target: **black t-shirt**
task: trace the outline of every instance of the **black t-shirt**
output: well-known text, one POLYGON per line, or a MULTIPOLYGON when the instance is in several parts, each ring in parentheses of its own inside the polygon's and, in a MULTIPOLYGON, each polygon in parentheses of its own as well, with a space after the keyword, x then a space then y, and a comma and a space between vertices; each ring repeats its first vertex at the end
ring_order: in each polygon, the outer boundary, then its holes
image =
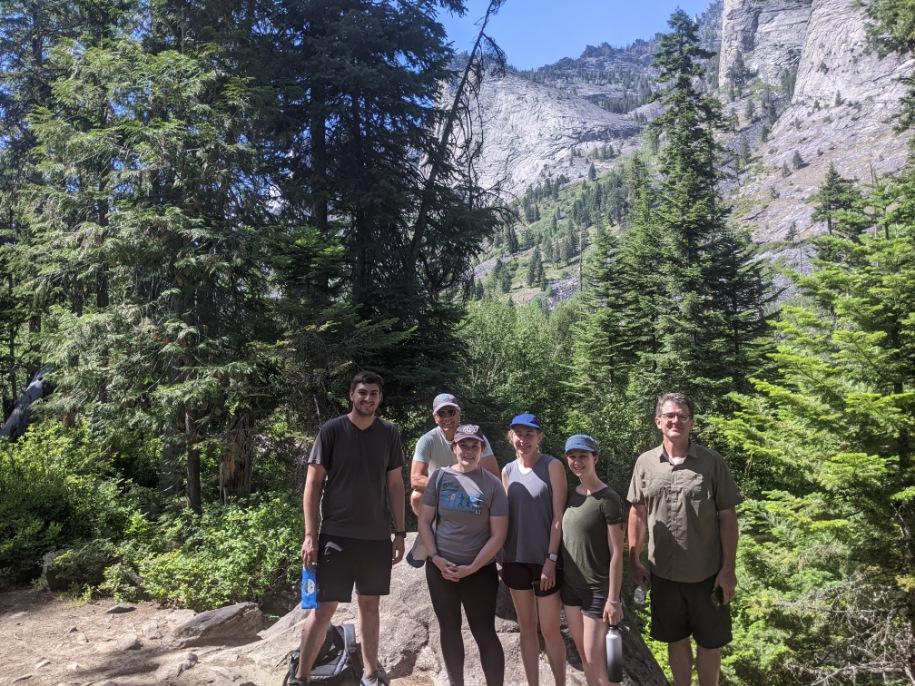
POLYGON ((399 470, 404 464, 402 441, 397 426, 378 417, 368 429, 360 430, 345 414, 322 424, 307 463, 323 466, 327 472, 321 507, 321 532, 365 540, 389 540, 391 533, 391 515, 387 494, 387 473, 392 470, 399 470))

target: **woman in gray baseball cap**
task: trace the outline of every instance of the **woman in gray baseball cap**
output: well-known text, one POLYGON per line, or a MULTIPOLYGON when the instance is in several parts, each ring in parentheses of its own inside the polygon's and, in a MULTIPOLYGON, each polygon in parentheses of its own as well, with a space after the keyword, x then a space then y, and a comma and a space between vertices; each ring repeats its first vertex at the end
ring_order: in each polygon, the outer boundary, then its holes
POLYGON ((450 446, 457 460, 454 465, 440 468, 431 476, 422 497, 422 505, 418 521, 419 535, 425 548, 429 553, 425 567, 430 596, 440 628, 442 655, 451 686, 463 686, 464 646, 461 629, 463 608, 472 634, 479 648, 482 669, 488 686, 501 686, 504 681, 504 651, 494 627, 498 581, 495 557, 504 543, 508 522, 507 497, 498 478, 481 467, 480 462, 485 439, 477 425, 460 425, 456 430, 450 446))

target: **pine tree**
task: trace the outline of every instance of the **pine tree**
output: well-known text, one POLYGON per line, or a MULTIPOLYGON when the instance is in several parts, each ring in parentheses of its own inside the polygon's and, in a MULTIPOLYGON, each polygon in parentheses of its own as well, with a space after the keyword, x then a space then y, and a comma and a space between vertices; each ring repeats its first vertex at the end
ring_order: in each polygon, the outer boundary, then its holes
POLYGON ((539 286, 544 277, 544 272, 541 254, 539 247, 536 247, 529 262, 526 279, 526 283, 529 287, 537 285, 539 286))
POLYGON ((639 385, 648 399, 667 388, 677 388, 692 395, 707 409, 721 405, 727 392, 737 387, 745 376, 749 359, 741 353, 747 349, 734 338, 750 341, 764 318, 764 303, 758 299, 767 290, 762 265, 753 258, 748 237, 730 231, 726 224, 727 211, 718 193, 720 152, 713 133, 722 123, 719 102, 697 90, 697 80, 701 73, 701 61, 711 56, 698 45, 697 24, 680 10, 670 20, 672 32, 663 36, 656 56, 664 113, 651 124, 666 141, 659 154, 660 190, 656 216, 662 250, 657 269, 665 290, 656 331, 662 347, 657 353, 644 356, 639 385), (730 263, 736 254, 740 264, 730 263))
POLYGON ((848 238, 856 238, 864 228, 859 222, 850 222, 851 217, 859 214, 854 211, 861 209, 863 200, 860 192, 850 180, 844 178, 837 172, 835 165, 831 163, 820 188, 812 197, 815 204, 813 215, 814 221, 825 221, 828 234, 838 233, 848 238))
POLYGON ((767 380, 753 380, 754 392, 736 396, 737 413, 716 423, 730 448, 732 470, 742 475, 745 502, 739 560, 742 595, 737 597, 735 643, 745 648, 725 660, 736 677, 747 683, 822 683, 851 674, 858 683, 904 683, 914 648, 911 601, 915 563, 910 533, 915 522, 915 482, 912 471, 913 437, 910 418, 915 410, 915 339, 911 334, 915 285, 915 181, 911 172, 887 191, 894 201, 872 236, 849 238, 835 235, 816 238, 819 256, 810 275, 795 277, 805 300, 784 308, 778 326, 778 347, 773 359, 778 372, 767 380))

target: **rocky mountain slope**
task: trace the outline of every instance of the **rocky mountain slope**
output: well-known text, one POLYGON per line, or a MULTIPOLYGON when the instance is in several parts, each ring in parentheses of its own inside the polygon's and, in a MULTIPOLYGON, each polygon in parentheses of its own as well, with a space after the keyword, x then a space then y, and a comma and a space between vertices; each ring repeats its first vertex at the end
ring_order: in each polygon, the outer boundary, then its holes
MULTIPOLYGON (((864 14, 858 0, 814 0, 810 2, 765 3, 758 0, 725 0, 721 59, 722 89, 732 85, 727 75, 738 49, 743 51, 745 64, 755 73, 755 83, 777 83, 780 76, 796 68, 792 96, 771 126, 767 139, 754 140, 758 123, 743 121, 743 131, 750 136, 755 159, 736 194, 736 204, 758 240, 777 240, 794 235, 805 237, 822 230, 813 221, 807 200, 820 184, 831 163, 844 176, 865 182, 900 169, 907 159, 906 137, 895 131, 893 118, 906 89, 899 79, 914 72, 915 60, 891 56, 881 58, 869 45, 864 14)), ((752 92, 730 105, 735 110, 744 107, 752 92)))
MULTIPOLYGON (((899 170, 908 156, 904 138, 894 128, 893 117, 905 89, 898 79, 915 71, 914 60, 890 56, 881 58, 869 45, 864 8, 859 0, 726 0, 711 4, 700 25, 705 45, 720 52, 708 67, 707 83, 716 89, 736 125, 722 136, 722 141, 731 151, 725 195, 735 204, 734 220, 747 225, 760 242, 808 237, 822 229, 813 223, 807 199, 816 190, 831 162, 843 176, 864 181, 899 170)), ((563 175, 573 182, 585 179, 592 164, 598 174, 617 165, 623 157, 642 146, 642 131, 653 106, 640 106, 653 86, 651 59, 655 39, 637 42, 627 48, 589 47, 579 59, 567 59, 531 72, 513 73, 483 83, 479 124, 485 137, 480 168, 484 185, 500 187, 504 196, 516 196, 545 179, 563 175)))

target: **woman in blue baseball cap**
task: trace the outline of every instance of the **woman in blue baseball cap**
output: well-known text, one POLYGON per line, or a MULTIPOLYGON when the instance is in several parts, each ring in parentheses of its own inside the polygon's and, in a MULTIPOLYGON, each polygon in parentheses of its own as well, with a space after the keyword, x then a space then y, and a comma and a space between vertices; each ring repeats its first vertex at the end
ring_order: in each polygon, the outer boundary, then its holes
POLYGON ((596 471, 598 444, 592 436, 577 434, 568 438, 565 445, 565 456, 569 468, 581 483, 569 492, 568 503, 562 519, 561 551, 563 563, 563 576, 561 595, 570 632, 580 656, 589 686, 606 686, 610 684, 607 669, 605 638, 609 625, 617 625, 624 619, 620 597, 623 555, 623 506, 620 496, 599 478, 596 471))
POLYGON ((508 532, 503 553, 502 580, 510 590, 518 619, 522 660, 529 686, 536 686, 539 682, 539 657, 538 620, 555 683, 560 686, 565 684, 566 654, 565 645, 560 632, 559 559, 562 515, 566 499, 567 481, 561 461, 540 451, 543 435, 539 420, 532 413, 523 413, 512 418, 508 437, 517 457, 502 470, 502 481, 508 496, 509 514, 508 532))

